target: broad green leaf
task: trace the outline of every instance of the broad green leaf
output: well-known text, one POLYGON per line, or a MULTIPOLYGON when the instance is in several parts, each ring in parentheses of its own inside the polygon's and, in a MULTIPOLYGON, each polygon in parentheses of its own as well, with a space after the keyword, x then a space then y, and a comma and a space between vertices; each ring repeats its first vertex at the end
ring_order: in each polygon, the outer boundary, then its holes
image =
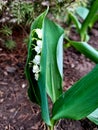
POLYGON ((45 16, 47 12, 46 10, 44 13, 43 13, 32 23, 30 35, 28 47, 28 52, 26 65, 25 70, 26 76, 28 80, 29 83, 28 94, 31 100, 31 101, 35 102, 39 104, 41 103, 41 99, 39 90, 38 85, 34 77, 34 74, 32 72, 32 65, 30 65, 30 63, 34 58, 34 52, 32 48, 32 44, 35 44, 33 43, 32 42, 32 30, 38 28, 42 28, 42 24, 45 16))
POLYGON ((82 40, 86 40, 84 39, 87 31, 87 29, 90 23, 91 24, 93 22, 93 18, 94 18, 98 10, 98 0, 96 0, 92 3, 94 4, 92 5, 90 10, 85 20, 83 21, 82 26, 80 31, 82 40))
POLYGON ((61 95, 62 91, 62 70, 63 60, 61 60, 62 58, 62 44, 63 40, 62 36, 64 32, 64 30, 59 26, 51 21, 47 18, 45 18, 48 10, 46 11, 36 19, 35 20, 32 25, 31 28, 30 40, 28 48, 28 54, 26 68, 26 75, 30 86, 28 91, 29 93, 29 95, 32 101, 35 101, 41 105, 42 116, 45 122, 49 125, 51 125, 50 119, 48 105, 47 94, 47 92, 53 102, 55 102, 57 98, 61 95), (33 73, 32 72, 32 64, 31 66, 29 65, 32 60, 33 60, 35 55, 32 46, 34 46, 35 43, 33 42, 32 44, 32 31, 38 28, 39 28, 43 30, 42 39, 42 48, 40 64, 40 73, 39 75, 38 82, 36 81, 33 73), (58 63, 60 60, 60 66, 58 63), (59 50, 58 48, 59 46, 59 50))
MULTIPOLYGON (((32 32, 33 30, 38 28, 41 29, 43 28, 43 23, 48 10, 48 9, 38 17, 36 18, 31 27, 30 40, 28 48, 28 54, 26 66, 26 75, 29 82, 29 85, 28 94, 31 100, 31 101, 35 102, 34 101, 37 103, 41 105, 42 116, 45 122, 49 125, 51 125, 50 120, 48 106, 48 104, 46 90, 44 82, 45 79, 44 78, 46 76, 42 76, 43 78, 43 81, 41 78, 41 76, 40 76, 39 81, 39 82, 36 81, 33 73, 32 72, 32 64, 31 66, 29 65, 32 60, 33 60, 35 55, 35 51, 32 48, 32 44, 36 44, 34 43, 32 43, 32 32)), ((41 75, 43 72, 42 70, 40 74, 41 75)))
POLYGON ((69 39, 69 43, 79 51, 85 55, 85 56, 89 58, 96 63, 98 63, 98 51, 92 47, 92 46, 85 42, 81 42, 71 41, 69 39))
POLYGON ((62 50, 62 42, 61 37, 64 31, 63 30, 63 29, 51 21, 47 18, 44 19, 42 30, 43 28, 43 39, 42 37, 43 43, 41 55, 40 68, 41 69, 38 81, 38 83, 41 95, 41 103, 42 115, 45 122, 49 125, 51 125, 49 117, 48 105, 46 92, 46 90, 48 94, 53 102, 61 95, 62 91, 62 82, 61 71, 61 67, 63 63, 61 60, 60 67, 57 63, 57 59, 58 61, 60 57, 61 59, 59 52, 63 51, 62 50), (58 52, 58 45, 60 50, 58 52), (61 43, 61 48, 60 46, 61 43))
POLYGON ((79 17, 80 17, 84 20, 87 16, 89 12, 89 10, 87 8, 83 7, 78 7, 75 11, 77 12, 75 13, 79 15, 79 17))
POLYGON ((96 65, 96 66, 92 71, 82 78, 77 82, 67 91, 60 96, 58 100, 54 103, 52 113, 52 120, 59 120, 61 118, 69 118, 79 120, 86 117, 87 116, 92 112, 98 107, 98 90, 97 92, 98 88, 98 65, 96 65))
POLYGON ((52 101, 55 102, 58 97, 59 97, 62 92, 62 79, 61 74, 62 72, 61 67, 63 63, 63 61, 61 61, 62 57, 61 58, 62 54, 60 55, 61 52, 59 51, 62 51, 62 42, 61 37, 64 32, 63 29, 48 19, 47 18, 44 20, 43 29, 43 43, 41 59, 44 59, 42 60, 41 61, 41 67, 42 67, 44 71, 42 79, 43 81, 44 79, 46 90, 52 101), (60 60, 60 65, 58 65, 58 60, 60 60), (59 49, 58 51, 58 47, 59 45, 59 49))
POLYGON ((98 125, 98 107, 96 110, 91 113, 91 114, 86 117, 93 122, 97 125, 98 125))

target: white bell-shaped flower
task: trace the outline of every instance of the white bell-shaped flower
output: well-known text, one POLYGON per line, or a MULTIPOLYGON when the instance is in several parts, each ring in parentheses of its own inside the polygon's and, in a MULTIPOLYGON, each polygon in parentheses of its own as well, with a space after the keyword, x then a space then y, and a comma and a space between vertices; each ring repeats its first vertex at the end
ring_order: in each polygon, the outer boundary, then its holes
POLYGON ((38 80, 39 76, 39 74, 37 73, 35 73, 35 79, 38 80))
POLYGON ((37 40, 37 46, 40 46, 38 47, 42 49, 42 40, 37 40))
POLYGON ((40 63, 40 60, 41 56, 40 55, 36 55, 34 59, 33 58, 33 63, 37 65, 41 64, 40 63))
POLYGON ((38 36, 38 38, 42 39, 42 29, 36 29, 36 32, 38 36))
POLYGON ((33 73, 39 73, 40 71, 39 67, 37 66, 39 65, 33 65, 33 71, 32 69, 33 73))
POLYGON ((38 55, 41 51, 41 48, 38 46, 37 46, 34 48, 38 55))
POLYGON ((37 40, 37 46, 34 48, 38 55, 41 51, 42 49, 42 40, 37 40))

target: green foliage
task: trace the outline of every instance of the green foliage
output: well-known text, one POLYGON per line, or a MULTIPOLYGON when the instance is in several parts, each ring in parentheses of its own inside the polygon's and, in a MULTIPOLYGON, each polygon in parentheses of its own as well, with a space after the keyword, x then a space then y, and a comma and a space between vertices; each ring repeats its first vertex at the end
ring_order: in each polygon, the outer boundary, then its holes
POLYGON ((59 97, 62 92, 62 61, 60 65, 58 63, 59 58, 62 58, 60 57, 62 50, 62 46, 59 45, 62 43, 62 37, 61 37, 63 33, 63 29, 49 20, 49 19, 44 18, 47 12, 44 12, 42 15, 37 18, 33 24, 32 23, 31 31, 31 33, 33 29, 40 28, 40 29, 43 28, 43 49, 42 47, 40 66, 41 69, 38 81, 38 85, 37 83, 35 87, 36 80, 33 81, 34 77, 33 73, 31 72, 32 70, 32 65, 30 68, 29 63, 33 60, 34 56, 31 54, 34 54, 34 50, 32 48, 32 34, 30 37, 30 41, 28 49, 28 56, 26 68, 26 74, 30 84, 30 88, 34 91, 29 91, 29 95, 35 95, 35 97, 39 98, 41 101, 42 115, 44 120, 47 124, 51 125, 50 121, 47 99, 46 91, 54 103, 58 97, 59 97), (37 94, 38 90, 40 90, 41 100, 40 98, 37 94), (55 38, 51 36, 53 36, 54 30, 56 30, 55 38), (60 47, 59 49, 57 48, 60 47), (35 90, 38 89, 37 91, 35 90))
POLYGON ((8 2, 4 1, 1 0, 0 3, 0 14, 1 14, 3 9, 6 5, 6 3, 8 2))
MULTIPOLYGON (((58 26, 52 22, 48 19, 45 19, 43 29, 43 48, 41 57, 45 59, 41 59, 44 60, 46 59, 45 64, 43 61, 41 66, 44 68, 45 72, 45 75, 44 73, 45 77, 46 81, 45 81, 46 83, 45 84, 46 90, 48 94, 51 98, 52 101, 55 102, 62 92, 62 70, 61 70, 63 65, 62 64, 61 56, 58 55, 62 54, 62 39, 63 29, 58 26), (57 60, 60 61, 61 59, 60 65, 57 61, 57 60), (54 38, 53 36, 54 30, 55 32, 54 38), (46 66, 43 65, 47 64, 46 65, 46 66)), ((42 80, 45 78, 41 77, 43 78, 42 80)))
POLYGON ((60 96, 60 97, 55 103, 53 107, 53 112, 52 110, 53 115, 52 116, 52 120, 58 120, 62 118, 70 118, 72 119, 79 120, 84 118, 88 115, 98 107, 98 92, 96 91, 98 88, 97 79, 98 81, 98 64, 92 71, 81 79, 76 83, 67 91, 60 96), (97 98, 94 98, 95 97, 97 98))
MULTIPOLYGON (((42 116, 43 119, 47 125, 49 125, 50 129, 53 130, 53 125, 54 127, 55 122, 62 118, 69 118, 78 120, 87 117, 92 120, 95 120, 94 112, 92 115, 90 115, 94 110, 98 108, 98 91, 96 91, 98 88, 98 83, 97 85, 98 77, 98 65, 96 65, 92 71, 78 81, 67 91, 63 93, 62 91, 63 67, 63 58, 62 60, 63 54, 62 48, 63 46, 63 39, 64 31, 61 27, 50 20, 48 19, 46 15, 47 15, 48 9, 38 17, 36 18, 31 27, 31 31, 30 36, 28 48, 28 54, 26 66, 26 75, 29 82, 29 87, 28 94, 30 98, 32 101, 37 103, 41 106, 42 116), (41 40, 36 31, 38 30, 42 30, 42 48, 40 56, 39 70, 38 73, 38 79, 35 78, 34 67, 34 58, 36 54, 35 48, 37 44, 37 40, 41 40), (53 104, 51 115, 49 110, 48 103, 48 99, 47 95, 49 96, 53 104)), ((72 41, 67 38, 66 38, 68 42, 82 53, 88 57, 92 60, 97 63, 98 61, 98 52, 92 47, 85 42, 80 42, 72 41)), ((72 12, 70 16, 76 23, 77 27, 79 31, 81 30, 82 26, 72 14, 72 12)), ((87 20, 90 14, 91 16, 91 13, 89 13, 87 18, 87 20)))
POLYGON ((11 49, 15 47, 15 43, 12 39, 12 36, 13 28, 17 26, 22 28, 20 29, 24 29, 21 31, 23 31, 28 27, 30 26, 34 18, 34 10, 32 2, 23 0, 22 2, 22 0, 18 0, 12 1, 13 0, 8 1, 8 0, 5 1, 1 0, 0 3, 0 32, 1 38, 3 42, 2 44, 9 49, 11 49))
POLYGON ((96 14, 98 11, 98 0, 95 0, 92 6, 91 7, 90 11, 85 20, 83 21, 82 26, 80 32, 80 36, 81 34, 82 39, 85 39, 85 34, 86 36, 87 29, 89 25, 89 24, 93 22, 93 19, 96 14))
POLYGON ((87 7, 88 8, 90 8, 92 5, 94 1, 95 0, 88 0, 87 7))
POLYGON ((1 34, 8 37, 12 35, 12 31, 11 28, 6 25, 4 26, 0 29, 0 33, 3 33, 1 34))
POLYGON ((81 0, 54 0, 50 2, 49 0, 50 10, 49 12, 52 17, 52 19, 54 19, 55 21, 55 19, 60 23, 65 23, 67 21, 68 17, 68 12, 72 12, 71 11, 74 13, 76 8, 80 7, 78 6, 84 6, 85 8, 88 3, 88 0, 83 0, 85 1, 81 0))
POLYGON ((15 48, 16 47, 16 43, 12 40, 11 39, 7 39, 4 44, 7 49, 11 50, 15 48))
POLYGON ((82 41, 88 41, 89 39, 88 32, 88 28, 93 26, 96 21, 97 19, 98 21, 98 1, 96 0, 92 3, 94 4, 92 5, 90 10, 86 9, 88 8, 80 7, 76 9, 76 14, 78 15, 76 15, 71 12, 69 12, 69 17, 76 27, 79 34, 80 34, 81 40, 82 41), (79 20, 81 20, 78 18, 82 18, 82 22, 83 20, 82 24, 79 20))
POLYGON ((83 54, 90 59, 96 63, 98 63, 98 51, 92 47, 92 46, 85 42, 78 42, 70 40, 68 40, 71 45, 83 54))
POLYGON ((79 42, 73 41, 68 39, 66 35, 65 39, 66 38, 68 42, 69 45, 69 43, 79 51, 92 60, 96 63, 98 63, 98 51, 91 46, 86 43, 87 40, 88 42, 89 37, 87 33, 89 27, 91 28, 95 22, 98 18, 97 15, 98 17, 98 1, 96 1, 98 0, 94 1, 92 6, 90 10, 89 10, 86 8, 82 7, 78 7, 76 10, 76 14, 78 14, 78 16, 83 20, 82 24, 78 19, 78 17, 71 12, 69 14, 70 19, 72 20, 75 25, 77 30, 81 37, 81 42, 79 42))
POLYGON ((8 49, 11 50, 15 48, 16 47, 16 43, 12 40, 12 31, 11 27, 10 27, 6 25, 4 26, 0 29, 0 34, 2 38, 3 44, 2 42, 3 46, 4 46, 8 49))
POLYGON ((29 26, 34 18, 34 13, 33 6, 31 2, 27 2, 18 0, 17 1, 13 1, 10 6, 11 10, 10 10, 12 17, 13 17, 11 21, 14 21, 18 24, 29 24, 29 26))
POLYGON ((1 19, 0 20, 1 23, 6 23, 8 25, 10 24, 15 25, 15 24, 28 26, 28 25, 30 26, 34 18, 34 9, 33 4, 32 2, 23 0, 22 2, 22 0, 18 0, 12 1, 13 0, 9 1, 7 0, 5 1, 1 0, 0 5, 0 15, 1 19))

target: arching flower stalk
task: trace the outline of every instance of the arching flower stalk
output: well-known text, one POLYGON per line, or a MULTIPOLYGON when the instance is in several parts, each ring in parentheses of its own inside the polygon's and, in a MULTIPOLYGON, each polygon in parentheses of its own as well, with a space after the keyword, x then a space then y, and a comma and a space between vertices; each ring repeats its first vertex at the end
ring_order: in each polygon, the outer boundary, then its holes
POLYGON ((32 71, 34 74, 36 80, 38 80, 40 71, 40 56, 41 58, 40 54, 41 56, 42 44, 42 30, 40 29, 34 29, 32 33, 33 38, 32 39, 33 42, 35 39, 36 43, 37 44, 32 45, 34 46, 34 51, 35 49, 36 54, 32 62, 33 62, 33 66, 32 71), (34 35, 37 35, 37 38, 34 37, 34 35))

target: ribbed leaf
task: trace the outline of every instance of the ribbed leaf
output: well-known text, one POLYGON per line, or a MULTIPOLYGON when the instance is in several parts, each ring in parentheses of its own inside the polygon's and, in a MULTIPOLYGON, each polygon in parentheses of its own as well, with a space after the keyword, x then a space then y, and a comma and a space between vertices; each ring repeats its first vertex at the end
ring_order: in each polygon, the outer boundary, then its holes
MULTIPOLYGON (((40 15, 40 16, 36 18, 31 27, 30 39, 28 49, 28 54, 26 66, 26 75, 29 82, 29 85, 28 94, 31 100, 32 101, 37 103, 41 105, 42 115, 43 118, 45 122, 49 125, 51 125, 50 120, 48 107, 48 103, 47 98, 46 90, 45 86, 46 87, 44 83, 45 79, 44 77, 46 76, 42 74, 43 72, 45 70, 41 71, 41 73, 39 74, 42 75, 43 79, 42 81, 41 76, 40 76, 39 80, 39 82, 36 81, 33 73, 32 70, 33 67, 29 65, 32 60, 34 59, 35 53, 34 49, 32 48, 33 46, 31 45, 36 43, 32 42, 32 32, 33 30, 38 28, 41 29, 43 28, 43 23, 48 10, 47 8, 47 11, 46 11, 40 15)), ((43 56, 43 53, 42 54, 43 56)))
POLYGON ((52 112, 53 116, 52 114, 52 120, 57 120, 61 118, 69 118, 78 120, 83 118, 85 117, 95 110, 98 106, 98 90, 97 92, 98 88, 98 64, 92 71, 80 80, 75 84, 67 91, 60 96, 60 97, 54 104, 52 112))
POLYGON ((92 47, 92 46, 85 42, 81 42, 71 41, 69 39, 69 43, 79 51, 85 55, 85 56, 89 58, 96 63, 98 63, 98 51, 92 47))
MULTIPOLYGON (((49 117, 48 105, 46 92, 47 90, 48 95, 49 95, 53 102, 59 97, 62 92, 62 85, 61 68, 61 64, 63 64, 63 62, 61 60, 60 67, 59 69, 59 65, 57 63, 57 57, 60 56, 59 52, 57 48, 60 43, 61 43, 60 52, 62 49, 62 43, 61 36, 63 33, 63 29, 61 28, 57 25, 48 19, 46 17, 43 24, 43 43, 41 55, 40 69, 41 69, 38 81, 39 88, 40 88, 41 97, 42 105, 41 103, 42 114, 44 121, 49 125, 51 125, 49 117), (58 53, 58 56, 57 55, 58 53)), ((60 58, 62 58, 63 57, 58 57, 60 58)))
MULTIPOLYGON (((55 102, 58 97, 59 97, 62 92, 62 78, 59 70, 62 70, 59 68, 58 61, 59 60, 60 60, 63 58, 58 55, 61 55, 57 53, 60 51, 62 51, 62 42, 61 40, 59 41, 60 38, 63 33, 63 29, 61 28, 57 25, 48 19, 46 18, 44 22, 43 29, 43 48, 41 58, 45 59, 44 60, 44 63, 42 60, 41 65, 43 69, 44 67, 44 76, 42 77, 42 81, 43 79, 45 80, 45 84, 48 95, 49 95, 53 102, 55 102), (58 46, 59 45, 59 49, 60 49, 59 51, 57 50, 58 46), (61 44, 61 47, 60 45, 58 44, 61 44)), ((63 63, 63 61, 61 61, 60 66, 61 67, 63 63)))
POLYGON ((28 92, 29 95, 31 100, 36 102, 40 104, 41 106, 42 116, 45 122, 49 125, 51 125, 49 113, 47 97, 47 92, 53 102, 55 102, 57 98, 61 95, 62 91, 62 74, 63 62, 62 58, 63 56, 62 52, 63 52, 62 46, 63 38, 62 34, 64 33, 64 30, 60 27, 51 21, 47 18, 45 18, 47 11, 46 11, 36 19, 35 20, 32 25, 31 28, 30 40, 28 48, 28 54, 26 68, 26 75, 30 86, 28 92), (35 55, 35 52, 33 47, 36 43, 32 41, 32 31, 38 28, 43 30, 42 39, 42 48, 40 64, 40 71, 38 81, 38 83, 35 79, 34 75, 32 71, 32 63, 30 67, 30 62, 34 59, 35 55), (59 63, 60 60, 60 65, 59 63))
POLYGON ((27 79, 28 79, 29 85, 28 94, 31 100, 31 101, 35 102, 39 104, 41 103, 40 93, 39 90, 38 85, 34 77, 34 74, 32 72, 32 65, 31 67, 30 63, 34 58, 34 54, 35 56, 34 52, 35 53, 33 49, 32 48, 32 44, 36 44, 32 42, 32 30, 38 28, 42 29, 40 28, 42 28, 42 24, 45 16, 47 13, 47 11, 46 11, 43 13, 32 23, 30 36, 29 40, 28 49, 28 53, 26 65, 25 71, 27 79))
POLYGON ((97 125, 98 125, 98 107, 96 110, 89 115, 86 117, 93 122, 97 125))

